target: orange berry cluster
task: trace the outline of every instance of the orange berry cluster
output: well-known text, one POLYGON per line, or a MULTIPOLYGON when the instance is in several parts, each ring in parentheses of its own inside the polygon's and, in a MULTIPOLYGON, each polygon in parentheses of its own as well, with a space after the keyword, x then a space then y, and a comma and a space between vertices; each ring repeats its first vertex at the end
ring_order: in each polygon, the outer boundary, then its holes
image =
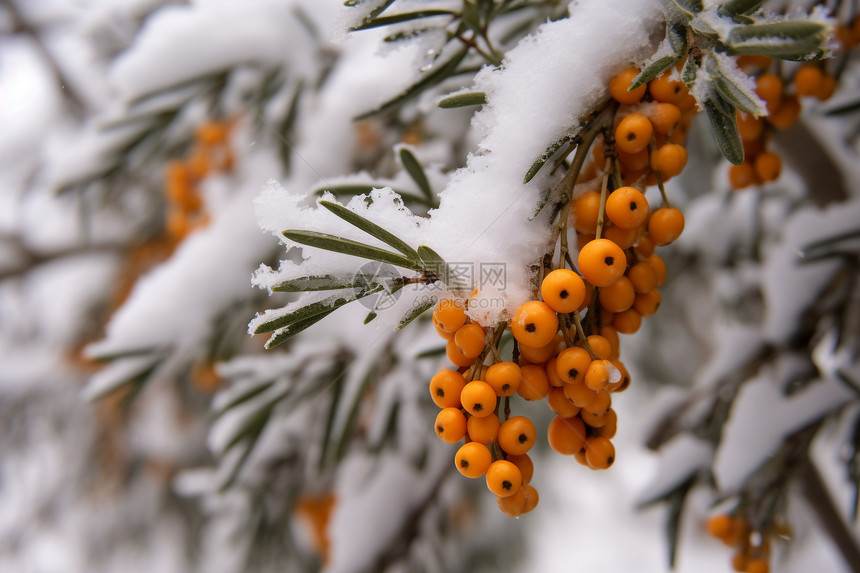
POLYGON ((756 78, 756 92, 766 104, 768 115, 760 118, 738 112, 737 117, 738 130, 744 147, 745 159, 742 164, 731 166, 728 174, 729 182, 734 189, 742 189, 749 186, 776 180, 781 173, 782 163, 780 156, 775 152, 765 150, 774 130, 785 130, 792 126, 801 113, 801 97, 813 97, 822 101, 829 99, 836 89, 837 81, 835 77, 828 74, 819 65, 811 63, 804 64, 798 68, 790 84, 786 85, 778 75, 765 72, 771 65, 771 59, 763 56, 740 56, 737 63, 743 70, 762 71, 756 78))
POLYGON ((186 161, 170 161, 166 167, 164 192, 168 202, 168 211, 166 221, 166 231, 169 238, 177 243, 194 230, 205 226, 209 222, 197 185, 214 170, 228 172, 233 169, 234 157, 228 141, 230 125, 225 122, 208 121, 198 127, 195 134, 195 143, 186 161))
MULTIPOLYGON (((726 546, 733 547, 737 549, 731 560, 732 569, 739 573, 769 573, 770 535, 766 532, 755 532, 742 517, 721 514, 710 517, 706 524, 706 529, 709 535, 723 542, 726 546)), ((781 527, 787 531, 787 527, 781 527)))
POLYGON ((433 322, 437 331, 447 342, 446 352, 449 358, 462 371, 442 369, 430 380, 430 394, 440 411, 436 418, 435 429, 439 438, 448 443, 456 443, 465 438, 465 444, 460 447, 455 456, 455 465, 459 472, 469 478, 485 477, 488 488, 496 495, 499 508, 505 514, 515 517, 533 510, 538 502, 538 492, 529 483, 533 474, 533 464, 527 453, 535 443, 537 435, 534 424, 524 416, 507 417, 503 423, 499 416, 499 399, 521 393, 529 387, 532 374, 527 372, 514 362, 498 362, 485 369, 481 363, 477 369, 469 369, 486 353, 486 336, 483 328, 469 320, 462 305, 453 300, 442 300, 433 313, 433 322))

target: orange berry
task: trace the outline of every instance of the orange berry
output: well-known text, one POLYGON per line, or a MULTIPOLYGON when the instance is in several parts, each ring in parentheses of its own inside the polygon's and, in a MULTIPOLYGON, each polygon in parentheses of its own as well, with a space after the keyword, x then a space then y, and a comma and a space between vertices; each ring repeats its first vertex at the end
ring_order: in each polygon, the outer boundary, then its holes
POLYGON ((465 436, 466 430, 466 419, 461 409, 450 407, 441 410, 437 415, 435 422, 435 430, 438 437, 445 442, 450 443, 454 443, 460 440, 465 436))
POLYGON ((548 361, 545 367, 546 374, 551 387, 556 388, 561 388, 564 383, 564 379, 560 378, 557 372, 556 366, 558 358, 554 357, 548 361))
POLYGON ((213 121, 208 121, 198 126, 196 133, 196 137, 199 142, 205 145, 215 145, 223 143, 226 141, 228 131, 224 124, 213 121))
POLYGON ((674 207, 662 207, 652 212, 648 225, 648 230, 649 236, 656 246, 663 246, 672 243, 680 236, 684 228, 684 217, 681 211, 674 207))
POLYGON ((211 168, 209 156, 206 150, 200 147, 195 146, 188 161, 189 161, 190 172, 193 178, 199 180, 205 178, 209 173, 211 168))
POLYGON ((762 559, 751 559, 747 564, 746 573, 769 573, 769 566, 768 562, 762 559))
POLYGON ((522 376, 522 380, 516 392, 525 400, 532 401, 543 399, 549 392, 550 385, 544 367, 536 365, 526 365, 521 368, 522 376))
POLYGON ((430 385, 430 392, 433 400, 436 405, 441 408, 453 407, 458 408, 460 405, 460 394, 463 388, 466 384, 466 381, 462 374, 454 370, 446 369, 442 369, 431 378, 430 385))
POLYGON ((435 329, 437 334, 442 338, 447 341, 453 340, 455 333, 451 333, 444 330, 440 328, 440 327, 436 321, 435 315, 434 313, 432 320, 435 329))
POLYGON ((581 312, 588 308, 591 304, 594 297, 594 293, 595 289, 593 285, 587 282, 586 283, 586 293, 585 298, 581 306, 577 310, 581 312))
POLYGON ((815 97, 821 101, 826 101, 834 94, 837 87, 837 81, 835 77, 828 74, 825 74, 822 80, 821 85, 815 95, 815 97))
POLYGON ((537 490, 533 486, 529 485, 523 485, 521 489, 523 490, 525 502, 523 510, 523 513, 527 513, 533 510, 537 505, 539 501, 539 496, 537 490))
POLYGON ((588 335, 587 341, 593 352, 601 359, 609 359, 612 352, 611 342, 601 335, 588 335))
POLYGON ((648 217, 649 211, 648 203, 642 192, 633 187, 626 186, 615 189, 606 199, 605 211, 607 216, 613 224, 624 229, 632 229, 637 227, 648 217))
POLYGON ((622 392, 627 389, 630 383, 630 375, 623 363, 616 358, 613 362, 613 364, 620 373, 621 377, 617 382, 610 382, 610 383, 607 389, 610 392, 622 392))
POLYGON ((584 382, 585 373, 591 361, 591 357, 585 349, 580 347, 569 347, 560 352, 556 360, 556 374, 563 380, 565 384, 575 384, 584 382))
POLYGON ((740 112, 736 112, 738 132, 743 142, 750 142, 759 140, 762 134, 764 126, 764 121, 760 118, 740 112))
POLYGON ((639 239, 635 247, 636 253, 642 257, 646 258, 652 255, 655 247, 653 242, 650 238, 643 234, 639 239))
POLYGON ((786 129, 795 123, 800 113, 801 107, 797 97, 784 97, 780 106, 769 114, 768 119, 769 123, 779 129, 786 129))
POLYGON ((492 454, 486 446, 477 442, 473 441, 467 443, 460 447, 455 455, 455 465, 458 471, 467 478, 478 478, 484 475, 492 462, 492 454))
POLYGON ((576 416, 581 410, 571 402, 564 393, 563 388, 557 388, 553 387, 549 393, 547 399, 550 410, 559 416, 566 418, 576 416))
POLYGON ((681 173, 686 165, 688 157, 686 149, 680 145, 669 143, 657 149, 651 157, 651 165, 652 169, 659 171, 664 181, 681 173))
POLYGON ((581 450, 585 444, 586 435, 585 426, 582 420, 578 417, 567 418, 555 417, 550 423, 548 427, 547 434, 548 442, 551 448, 562 455, 572 455, 581 450))
POLYGON ((513 362, 506 361, 494 364, 488 368, 484 376, 485 382, 493 388, 497 396, 511 396, 515 393, 521 382, 522 378, 522 374, 520 366, 513 362))
POLYGON ((615 130, 616 146, 621 151, 632 154, 637 153, 646 148, 653 134, 653 127, 650 122, 644 115, 637 113, 633 113, 623 118, 618 124, 615 130))
POLYGON ((620 334, 632 334, 638 331, 641 325, 641 316, 637 310, 630 308, 613 316, 612 325, 620 334))
POLYGON ((181 240, 193 230, 192 224, 188 217, 184 212, 178 211, 170 211, 166 223, 166 232, 169 237, 174 240, 181 240))
POLYGON ((633 90, 628 91, 629 86, 631 85, 634 78, 639 74, 639 70, 634 67, 629 67, 612 77, 609 81, 609 89, 611 97, 620 103, 625 104, 632 104, 638 102, 644 95, 647 88, 647 84, 643 84, 633 90))
POLYGON ((623 276, 627 263, 626 256, 620 247, 608 239, 595 239, 582 248, 578 256, 578 263, 579 269, 585 279, 594 286, 605 287, 611 284, 623 276))
POLYGON ((749 561, 749 558, 745 551, 741 551, 733 555, 731 562, 733 570, 739 573, 746 573, 749 561))
POLYGON ((586 454, 584 449, 583 449, 573 454, 574 459, 583 466, 588 467, 588 464, 586 458, 586 454))
POLYGON ((544 302, 556 313, 570 313, 575 311, 582 303, 585 297, 585 285, 582 279, 574 271, 567 269, 556 269, 547 274, 541 284, 541 296, 544 302))
POLYGON ((609 468, 614 462, 615 456, 615 450, 613 445, 609 439, 601 436, 589 437, 585 444, 586 460, 590 468, 597 470, 609 468))
POLYGON ((451 333, 455 333, 466 323, 467 319, 463 305, 458 301, 448 299, 439 302, 433 314, 434 322, 441 330, 451 333))
POLYGON ((475 380, 466 384, 461 392, 460 401, 464 409, 473 416, 480 417, 488 416, 494 413, 497 397, 493 388, 484 381, 475 380))
POLYGON ((756 85, 755 92, 764 101, 769 112, 770 113, 779 108, 782 102, 783 86, 782 79, 776 75, 767 73, 761 75, 756 78, 756 85))
POLYGON ((662 75, 654 79, 649 82, 649 92, 654 100, 660 102, 673 103, 678 104, 687 94, 687 90, 681 81, 671 80, 669 73, 663 73, 662 75))
POLYGON ((657 277, 657 287, 661 286, 665 281, 667 270, 666 265, 662 258, 655 254, 653 254, 646 258, 652 265, 656 273, 657 277))
POLYGON ((576 197, 572 202, 571 217, 571 224, 579 233, 588 234, 592 234, 596 233, 598 219, 600 207, 600 193, 594 191, 590 191, 576 197))
POLYGON ((485 332, 480 326, 474 323, 469 323, 458 329, 453 339, 461 354, 467 358, 477 358, 483 351, 485 347, 485 332))
POLYGON ((508 455, 506 459, 510 462, 515 464, 521 472, 523 485, 528 484, 532 479, 534 471, 534 465, 528 454, 524 454, 520 455, 508 455))
POLYGON ((631 282, 634 289, 637 293, 645 293, 650 292, 656 288, 657 284, 657 273, 653 266, 648 260, 644 260, 630 267, 625 275, 631 282))
POLYGON ((611 396, 607 390, 600 390, 592 401, 587 405, 582 408, 582 411, 589 412, 596 415, 601 416, 611 407, 611 396))
POLYGON ((514 416, 502 423, 499 432, 498 439, 498 443, 502 450, 509 454, 516 455, 521 455, 527 453, 535 443, 536 439, 536 433, 535 426, 529 418, 522 416, 514 416))
POLYGON ((617 415, 614 410, 610 407, 603 416, 603 424, 600 426, 591 426, 597 428, 597 435, 610 439, 614 437, 617 432, 617 415))
POLYGON ((497 440, 499 429, 501 424, 499 418, 494 412, 489 415, 481 417, 474 416, 470 416, 467 421, 467 429, 469 437, 472 441, 484 444, 488 444, 497 440))
POLYGON ((507 497, 515 494, 520 488, 522 484, 522 475, 518 467, 514 464, 506 460, 498 460, 491 463, 486 473, 486 482, 489 489, 495 494, 500 497, 507 497))
POLYGON ((468 367, 475 363, 476 359, 467 357, 461 353, 453 338, 446 343, 446 355, 451 363, 458 367, 468 367))
POLYGON ((513 494, 505 497, 497 496, 497 505, 502 513, 510 517, 518 517, 524 513, 526 504, 525 490, 522 486, 513 494))
POLYGON ((552 357, 556 355, 558 351, 558 342, 555 338, 548 344, 539 348, 534 348, 519 344, 520 358, 532 364, 541 364, 547 361, 552 357))
MULTIPOLYGON (((609 359, 614 360, 618 358, 620 346, 620 340, 617 331, 610 325, 603 325, 599 327, 600 334, 610 345, 610 352, 609 359)), ((602 355, 598 354, 602 359, 602 355)))
MULTIPOLYGON (((581 410, 580 416, 588 427, 592 429, 598 429, 604 426, 608 421, 608 415, 609 409, 599 414, 593 413, 587 410, 581 410)), ((602 434, 594 434, 598 436, 602 434)))
POLYGON ((546 303, 539 301, 530 301, 520 306, 514 314, 511 320, 511 327, 514 338, 521 344, 534 348, 538 348, 547 345, 553 340, 558 329, 558 318, 556 314, 546 303))
POLYGON ((627 153, 621 150, 617 150, 620 165, 621 165, 623 173, 639 173, 646 169, 650 166, 649 156, 647 147, 636 153, 627 153))
POLYGON ((641 233, 638 227, 627 229, 614 225, 604 229, 603 237, 611 241, 623 250, 631 247, 638 239, 641 233))
POLYGON ((647 293, 640 293, 636 295, 633 307, 642 317, 646 317, 653 316, 659 308, 662 298, 660 293, 656 288, 647 293))
POLYGON ((623 276, 614 283, 599 290, 598 299, 602 307, 613 313, 621 312, 628 309, 634 304, 636 293, 633 284, 628 277, 623 276))
POLYGON ((740 55, 737 60, 737 65, 742 68, 758 68, 765 69, 770 66, 772 60, 770 57, 757 55, 740 55))
POLYGON ((587 387, 595 391, 603 390, 608 385, 610 377, 610 373, 607 367, 612 365, 608 360, 597 359, 599 360, 593 360, 586 371, 584 383, 587 387))
POLYGON ((597 399, 598 393, 588 387, 583 383, 577 383, 573 384, 564 384, 563 391, 566 397, 576 406, 580 408, 584 408, 588 407, 597 399))
POLYGON ((758 179, 763 182, 773 181, 778 178, 781 172, 782 163, 779 155, 774 152, 765 152, 758 156, 753 163, 755 173, 758 179))
POLYGON ((804 64, 797 70, 793 81, 795 88, 795 92, 799 97, 814 96, 821 89, 821 85, 823 81, 824 74, 820 68, 813 64, 804 64))
POLYGON ((729 182, 733 189, 739 190, 755 184, 757 180, 753 162, 746 161, 739 165, 730 165, 728 173, 729 182))
POLYGON ((658 102, 651 107, 647 116, 651 122, 656 133, 664 135, 670 134, 680 124, 681 116, 681 111, 677 106, 671 103, 662 102, 658 102))
POLYGON ((706 523, 706 530, 709 535, 715 538, 722 540, 726 539, 732 535, 734 524, 733 520, 729 515, 721 514, 709 518, 706 523))

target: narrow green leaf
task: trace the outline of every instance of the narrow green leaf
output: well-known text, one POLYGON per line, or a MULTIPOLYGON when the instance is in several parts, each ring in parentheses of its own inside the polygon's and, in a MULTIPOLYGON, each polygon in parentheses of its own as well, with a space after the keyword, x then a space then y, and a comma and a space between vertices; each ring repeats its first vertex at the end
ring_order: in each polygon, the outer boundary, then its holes
POLYGON ((331 444, 331 439, 335 420, 342 394, 344 383, 343 376, 339 376, 334 380, 331 398, 324 428, 322 443, 318 464, 318 469, 322 470, 326 464, 331 444))
POLYGON ((456 17, 456 13, 448 10, 440 10, 424 10, 368 19, 365 20, 359 25, 349 29, 349 31, 357 31, 369 29, 425 18, 439 16, 452 16, 456 17))
POLYGON ((694 17, 699 12, 704 8, 701 0, 669 0, 666 4, 669 17, 676 20, 682 17, 688 21, 694 17))
POLYGON ((325 274, 327 275, 316 275, 288 280, 280 283, 270 289, 275 292, 305 292, 365 287, 373 283, 374 276, 366 275, 347 274, 337 275, 325 274))
POLYGON ((767 115, 767 109, 755 93, 746 86, 736 82, 733 75, 726 74, 716 57, 708 56, 705 66, 710 76, 714 86, 722 98, 743 112, 757 116, 767 115))
POLYGON ((456 108, 477 105, 482 105, 487 103, 486 94, 482 92, 469 92, 467 93, 459 93, 447 96, 444 97, 437 102, 437 106, 444 109, 456 108))
POLYGON ((434 196, 428 180, 424 171, 414 154, 407 147, 401 147, 399 151, 399 155, 402 163, 407 172, 428 200, 432 202, 434 200, 434 196))
POLYGON ((827 116, 836 116, 854 113, 860 110, 860 100, 855 100, 826 109, 823 113, 827 116))
POLYGON ((683 509, 687 496, 695 482, 695 477, 692 477, 678 488, 674 494, 669 499, 669 512, 666 523, 666 534, 669 542, 668 546, 669 552, 669 567, 673 568, 676 561, 677 550, 680 533, 680 528, 683 509))
POLYGON ((702 18, 695 18, 690 22, 690 26, 694 32, 712 39, 718 39, 720 36, 718 32, 712 27, 708 21, 702 18))
POLYGON ((467 54, 470 48, 466 46, 458 51, 452 58, 445 63, 428 72, 417 82, 398 95, 382 104, 375 109, 357 116, 356 120, 364 119, 393 110, 409 99, 416 96, 425 90, 443 81, 455 73, 459 65, 463 60, 467 54))
POLYGON ((705 101, 704 105, 715 139, 722 154, 731 163, 737 165, 743 163, 744 155, 743 147, 737 128, 736 116, 733 110, 729 113, 725 113, 725 102, 714 101, 720 99, 720 95, 716 95, 705 101))
POLYGON ((381 227, 342 205, 328 201, 321 200, 317 202, 337 216, 372 236, 380 240, 404 254, 408 258, 416 263, 420 261, 418 253, 402 240, 390 232, 381 227))
POLYGON ((299 81, 291 98, 287 114, 279 127, 279 153, 282 162, 286 170, 289 171, 291 163, 292 151, 291 142, 291 133, 298 115, 298 109, 302 93, 302 85, 299 81))
POLYGON ((692 57, 688 57, 681 72, 681 79, 687 87, 692 87, 698 73, 698 66, 692 57))
POLYGON ((269 339, 265 345, 265 349, 272 349, 323 319, 336 309, 334 309, 312 316, 303 320, 299 320, 277 330, 269 339))
POLYGON ((668 55, 658 59, 644 69, 636 76, 631 84, 627 89, 629 91, 633 90, 659 76, 662 72, 671 67, 680 59, 674 55, 668 55))
POLYGON ((287 238, 298 243, 322 249, 376 261, 385 262, 398 266, 422 272, 423 268, 417 261, 389 251, 348 239, 328 234, 313 231, 297 230, 286 230, 281 233, 287 238))
POLYGON ((435 269, 446 263, 443 258, 431 248, 425 245, 420 245, 418 248, 418 253, 421 259, 430 270, 435 269))
POLYGON ((396 330, 400 330, 416 319, 422 314, 436 305, 436 300, 430 299, 421 304, 410 309, 401 319, 396 328, 396 330))
POLYGON ((686 26, 669 23, 667 23, 667 33, 666 35, 673 53, 679 58, 683 57, 687 51, 687 30, 686 26))
MULTIPOLYGON (((314 190, 314 195, 322 195, 327 191, 337 196, 343 196, 345 195, 354 196, 371 193, 374 189, 386 187, 385 184, 374 185, 368 184, 345 184, 343 185, 331 186, 314 190)), ((434 202, 428 201, 425 197, 397 189, 393 189, 406 203, 417 203, 429 207, 434 207, 438 206, 434 202)))
POLYGON ((225 446, 222 453, 226 453, 239 443, 246 438, 250 439, 253 447, 266 425, 274 408, 283 397, 280 395, 271 399, 261 406, 254 414, 244 421, 235 432, 232 439, 225 446))
POLYGON ((718 13, 723 16, 734 17, 732 16, 749 14, 757 10, 764 2, 764 0, 729 0, 721 5, 718 10, 718 13))
POLYGON ((369 323, 373 320, 378 316, 376 312, 372 311, 368 313, 363 322, 365 325, 369 323))
POLYGON ((320 315, 324 315, 329 313, 346 304, 368 295, 382 290, 382 287, 377 285, 359 291, 354 294, 345 296, 341 295, 332 296, 322 300, 301 307, 294 311, 276 317, 260 324, 254 329, 254 334, 259 334, 273 331, 286 326, 320 315))
POLYGON ((272 386, 273 382, 269 381, 253 387, 240 394, 219 408, 214 414, 217 417, 259 395, 266 391, 272 386))
POLYGON ((554 155, 560 148, 569 142, 573 141, 578 138, 579 131, 582 131, 580 126, 574 133, 570 133, 564 136, 547 147, 543 154, 538 158, 534 162, 525 175, 523 183, 526 184, 534 178, 540 170, 554 155))
POLYGON ((781 21, 734 26, 726 41, 731 55, 754 54, 790 60, 806 60, 819 58, 824 55, 824 46, 829 36, 830 28, 826 23, 810 20, 783 20, 781 21))

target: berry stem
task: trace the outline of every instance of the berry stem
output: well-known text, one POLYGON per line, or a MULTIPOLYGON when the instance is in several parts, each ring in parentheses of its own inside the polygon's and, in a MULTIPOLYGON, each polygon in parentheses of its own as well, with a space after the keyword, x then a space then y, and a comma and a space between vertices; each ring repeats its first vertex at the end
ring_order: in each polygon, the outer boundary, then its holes
POLYGON ((589 354, 593 360, 597 360, 599 357, 590 346, 581 321, 578 312, 571 313, 572 314, 576 328, 578 334, 583 344, 583 346, 589 354))
POLYGON ((601 186, 600 203, 598 215, 597 227, 595 239, 601 239, 605 218, 605 209, 608 186, 609 175, 612 165, 610 156, 605 159, 604 172, 602 178, 601 186))

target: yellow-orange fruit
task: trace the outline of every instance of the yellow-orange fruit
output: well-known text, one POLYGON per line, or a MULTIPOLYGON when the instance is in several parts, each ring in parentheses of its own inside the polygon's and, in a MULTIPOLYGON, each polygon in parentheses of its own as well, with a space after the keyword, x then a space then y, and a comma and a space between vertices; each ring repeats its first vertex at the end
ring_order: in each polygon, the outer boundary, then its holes
POLYGON ((560 378, 557 372, 556 366, 557 362, 557 358, 554 357, 548 361, 545 367, 546 374, 551 387, 556 388, 560 388, 564 385, 564 380, 560 378))
POLYGON ((610 439, 614 437, 617 431, 617 415, 614 410, 610 407, 603 416, 604 423, 601 426, 597 427, 597 435, 610 439))
POLYGON ((485 332, 480 326, 474 323, 470 323, 464 325, 457 330, 453 339, 461 354, 467 358, 476 358, 483 352, 485 345, 485 332))
POLYGON ((770 114, 781 106, 782 101, 783 83, 780 77, 773 74, 766 73, 759 76, 756 80, 756 86, 755 91, 760 98, 765 101, 767 108, 770 114))
POLYGON ((657 311, 661 303, 661 295, 657 288, 647 293, 640 293, 636 295, 633 307, 642 317, 648 317, 654 315, 657 311))
POLYGON ((535 443, 536 439, 536 430, 534 425, 529 418, 522 416, 514 416, 502 423, 499 431, 498 440, 498 444, 506 453, 514 455, 522 455, 527 453, 535 443))
POLYGON ((652 124, 655 132, 659 134, 666 135, 671 133, 680 125, 681 115, 680 109, 675 104, 664 102, 658 102, 651 107, 648 114, 648 117, 652 124))
POLYGON ((667 269, 665 263, 662 258, 655 254, 650 255, 647 259, 652 265, 657 275, 657 287, 661 286, 665 281, 667 269))
POLYGON ((517 389, 517 393, 523 398, 530 401, 540 400, 547 396, 550 386, 544 367, 537 365, 526 365, 521 367, 522 376, 522 380, 517 389))
POLYGON ((590 335, 586 338, 588 345, 595 354, 601 359, 609 359, 612 353, 612 346, 609 340, 601 335, 590 335))
POLYGON ((633 113, 623 118, 615 129, 616 147, 623 152, 633 154, 637 153, 645 149, 650 141, 653 134, 653 127, 650 122, 644 115, 637 113, 633 113))
POLYGON ((599 393, 589 388, 583 383, 578 383, 574 384, 564 384, 563 391, 566 397, 576 406, 580 408, 585 408, 590 407, 593 402, 597 399, 599 393))
POLYGON ((598 299, 602 307, 610 312, 615 313, 626 310, 634 304, 636 293, 633 284, 628 277, 622 276, 614 283, 601 289, 598 294, 598 299))
POLYGON ((762 134, 764 126, 764 121, 760 118, 739 112, 736 111, 738 132, 741 138, 744 142, 758 141, 762 134))
POLYGON ((748 161, 746 161, 739 165, 732 165, 729 167, 728 176, 729 182, 733 189, 739 190, 755 184, 757 181, 754 167, 752 163, 748 161))
POLYGON ((824 76, 824 74, 820 68, 813 64, 803 64, 797 71, 794 77, 794 84, 796 94, 801 97, 810 96, 815 96, 820 89, 824 76))
POLYGON ((611 396, 607 390, 599 390, 594 399, 587 405, 582 408, 582 410, 600 416, 604 415, 607 410, 611 407, 611 396))
POLYGON ((771 152, 764 152, 755 159, 753 166, 757 177, 760 181, 765 182, 772 181, 778 178, 781 172, 782 162, 780 157, 777 153, 771 152))
POLYGON ((768 119, 769 123, 779 129, 786 129, 795 123, 800 113, 801 107, 797 97, 784 97, 780 106, 769 114, 768 119))
POLYGON ((652 156, 651 162, 651 166, 655 171, 659 171, 663 179, 666 180, 681 173, 686 165, 688 157, 686 149, 680 145, 669 143, 658 148, 652 156))
POLYGON ((568 418, 555 417, 550 423, 548 427, 547 434, 548 442, 551 448, 562 455, 572 455, 581 450, 585 444, 586 435, 584 422, 578 417, 568 418))
POLYGON ((520 366, 513 362, 507 361, 494 364, 487 369, 484 378, 486 383, 490 385, 498 396, 511 396, 517 391, 522 379, 522 372, 520 366))
POLYGON ((506 460, 497 460, 492 463, 487 470, 486 475, 486 482, 489 489, 495 494, 500 497, 507 497, 515 494, 520 488, 522 484, 522 475, 518 467, 514 464, 506 460))
POLYGON ((480 417, 488 416, 494 413, 497 397, 495 391, 490 385, 483 381, 473 380, 465 385, 460 396, 460 401, 464 409, 473 416, 480 417))
POLYGON ((526 499, 525 498, 525 491, 523 487, 520 487, 514 494, 506 496, 497 496, 497 506, 502 513, 510 517, 518 517, 525 512, 526 499))
POLYGON ((541 284, 541 297, 548 306, 557 313, 570 313, 576 311, 584 300, 586 291, 584 282, 576 273, 568 269, 555 269, 545 276, 541 284))
POLYGON ((484 475, 492 462, 492 455, 486 446, 478 442, 472 441, 461 446, 455 455, 455 465, 458 471, 467 478, 478 478, 484 475))
POLYGON ((686 87, 679 81, 670 79, 670 74, 667 72, 649 82, 649 92, 655 101, 678 104, 688 93, 686 87))
POLYGON ((644 195, 638 189, 625 185, 614 190, 606 199, 605 211, 612 224, 625 229, 634 229, 647 219, 649 212, 649 205, 644 195))
POLYGON ((520 358, 532 364, 542 364, 557 354, 559 342, 555 338, 548 344, 539 348, 533 348, 525 345, 519 344, 520 358))
POLYGON ((521 488, 524 494, 525 503, 524 504, 523 513, 527 513, 533 510, 537 505, 539 501, 539 496, 537 490, 533 486, 529 485, 523 485, 521 488))
POLYGON ((684 217, 681 211, 674 207, 662 207, 652 212, 648 225, 648 230, 649 236, 655 245, 662 246, 672 243, 679 237, 683 231, 685 222, 684 217))
POLYGON ((433 313, 434 323, 442 330, 450 333, 454 333, 467 322, 467 316, 463 304, 458 301, 448 299, 440 301, 433 313))
POLYGON ((535 348, 541 347, 550 343, 558 330, 558 318, 555 312, 542 301, 529 301, 520 306, 514 314, 511 320, 511 327, 514 338, 521 344, 535 348))
POLYGON ((615 448, 609 439, 601 436, 589 437, 585 444, 586 460, 590 468, 595 469, 607 469, 614 463, 615 455, 615 448))
POLYGON ((630 267, 626 274, 627 278, 631 281, 632 286, 637 293, 648 293, 655 289, 657 285, 657 276, 656 271, 653 266, 648 260, 644 260, 637 263, 630 267))
POLYGON ((443 408, 437 415, 435 422, 435 430, 438 437, 445 442, 450 443, 454 443, 460 440, 465 436, 466 430, 466 419, 464 414, 457 408, 443 408))
POLYGON ((638 102, 644 95, 647 88, 647 84, 643 84, 632 90, 627 91, 633 80, 638 75, 639 71, 636 67, 628 67, 610 79, 609 84, 610 95, 618 102, 624 104, 632 104, 638 102))
POLYGON ((613 315, 612 325, 620 334, 632 334, 638 331, 641 325, 641 316, 635 309, 631 308, 613 315))
POLYGON ((627 265, 627 260, 623 251, 618 245, 607 239, 595 239, 582 248, 578 256, 578 263, 579 269, 585 279, 594 286, 603 287, 610 285, 623 275, 627 265))
POLYGON ((596 233, 598 219, 600 206, 600 193, 593 191, 589 191, 577 197, 573 200, 571 210, 571 224, 579 233, 586 234, 592 234, 596 233))
POLYGON ((469 437, 472 441, 484 444, 488 444, 497 441, 498 433, 501 424, 499 418, 494 412, 489 415, 481 417, 474 416, 470 416, 467 421, 467 429, 469 437))
POLYGON ((442 369, 430 379, 430 390, 431 396, 435 404, 441 408, 453 407, 458 408, 460 405, 460 394, 463 388, 466 384, 466 381, 462 374, 454 370, 446 369, 442 369))
POLYGON ((528 454, 522 454, 520 455, 508 455, 506 459, 517 466, 521 473, 523 485, 528 484, 532 479, 534 471, 534 464, 528 454))
POLYGON ((603 390, 609 384, 610 378, 610 371, 611 363, 607 360, 598 359, 592 361, 586 372, 584 383, 587 387, 595 391, 603 390))
POLYGON ((551 411, 561 417, 567 418, 575 416, 580 413, 580 409, 571 402, 564 393, 563 388, 552 388, 547 397, 547 402, 551 411))
POLYGON ((614 225, 604 229, 603 238, 611 241, 617 245, 623 250, 632 247, 638 239, 641 234, 640 228, 636 227, 627 229, 614 225))
POLYGON ((556 372, 559 377, 565 384, 576 383, 582 383, 584 380, 585 373, 591 361, 591 357, 585 349, 580 347, 569 347, 560 352, 556 360, 556 372))
POLYGON ((458 367, 468 367, 475 363, 476 359, 467 357, 461 353, 453 338, 446 343, 446 355, 451 363, 458 367))

